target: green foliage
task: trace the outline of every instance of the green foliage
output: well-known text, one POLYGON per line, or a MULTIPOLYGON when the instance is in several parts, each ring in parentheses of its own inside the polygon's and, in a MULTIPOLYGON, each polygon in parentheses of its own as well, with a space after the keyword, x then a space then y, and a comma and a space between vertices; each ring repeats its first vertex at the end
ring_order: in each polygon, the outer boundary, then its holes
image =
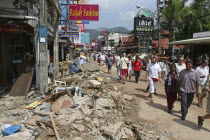
POLYGON ((178 40, 182 39, 191 38, 193 34, 193 33, 205 31, 209 31, 210 29, 210 11, 209 7, 210 5, 209 0, 194 0, 192 4, 189 7, 184 4, 188 1, 186 0, 169 0, 169 4, 164 7, 162 11, 162 13, 161 28, 165 30, 169 30, 171 34, 170 36, 170 40, 178 40))

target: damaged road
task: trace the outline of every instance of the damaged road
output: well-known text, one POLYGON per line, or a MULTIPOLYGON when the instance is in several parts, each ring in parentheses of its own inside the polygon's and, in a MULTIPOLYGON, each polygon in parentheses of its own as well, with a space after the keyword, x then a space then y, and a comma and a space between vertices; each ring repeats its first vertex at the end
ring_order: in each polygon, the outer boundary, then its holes
POLYGON ((102 71, 91 71, 93 72, 85 71, 87 72, 75 73, 70 73, 63 78, 60 78, 50 83, 49 95, 44 95, 34 89, 29 92, 26 97, 12 97, 8 96, 1 99, 0 102, 1 120, 0 118, 1 135, 0 140, 11 139, 31 140, 36 139, 40 140, 47 139, 52 140, 57 139, 70 140, 118 140, 125 139, 129 140, 154 139, 171 139, 173 135, 169 132, 162 131, 158 129, 151 124, 141 120, 135 119, 130 114, 137 113, 137 104, 135 98, 122 90, 120 90, 115 86, 116 80, 104 75, 102 71), (19 125, 21 128, 13 132, 11 128, 15 125, 19 125), (4 135, 3 131, 7 131, 8 136, 4 135))

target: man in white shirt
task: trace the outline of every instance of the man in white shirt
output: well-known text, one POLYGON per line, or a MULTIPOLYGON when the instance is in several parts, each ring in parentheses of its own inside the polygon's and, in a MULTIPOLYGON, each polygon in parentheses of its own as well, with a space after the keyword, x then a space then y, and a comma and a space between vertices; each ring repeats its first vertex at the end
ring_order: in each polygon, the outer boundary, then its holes
POLYGON ((209 71, 208 62, 209 64, 208 60, 203 60, 200 66, 196 68, 196 70, 198 73, 200 79, 199 82, 199 89, 197 97, 198 99, 198 106, 201 107, 202 107, 202 102, 204 98, 205 98, 207 94, 206 90, 204 90, 204 88, 206 84, 208 75, 209 75, 209 71))
POLYGON ((129 59, 126 57, 126 53, 123 53, 123 56, 120 60, 121 73, 124 85, 125 83, 125 81, 128 68, 127 65, 129 63, 129 59))
MULTIPOLYGON (((179 58, 179 62, 177 63, 175 63, 176 68, 178 76, 179 76, 179 74, 182 70, 186 69, 186 65, 184 61, 184 57, 180 56, 179 58)), ((181 98, 180 93, 179 95, 178 93, 178 98, 177 98, 180 102, 181 98)))
POLYGON ((186 69, 186 64, 184 62, 184 57, 180 57, 179 60, 179 62, 177 63, 175 63, 178 76, 179 76, 179 74, 182 70, 186 69))
POLYGON ((122 57, 122 55, 120 55, 116 57, 116 62, 117 74, 120 81, 121 78, 121 73, 120 60, 122 57))
POLYGON ((100 57, 100 64, 102 67, 105 61, 105 54, 102 54, 100 57))
POLYGON ((152 93, 153 94, 155 93, 156 85, 157 87, 157 82, 160 81, 161 83, 161 68, 159 64, 157 62, 157 57, 155 56, 156 57, 151 57, 151 63, 147 66, 146 81, 149 81, 149 94, 148 98, 149 98, 151 103, 153 103, 152 93))

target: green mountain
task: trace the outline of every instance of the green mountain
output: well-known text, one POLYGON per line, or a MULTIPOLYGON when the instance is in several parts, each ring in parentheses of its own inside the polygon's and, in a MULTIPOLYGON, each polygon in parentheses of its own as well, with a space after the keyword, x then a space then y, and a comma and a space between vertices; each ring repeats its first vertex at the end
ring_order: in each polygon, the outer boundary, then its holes
MULTIPOLYGON (((92 40, 96 40, 99 35, 101 35, 101 31, 94 29, 85 29, 86 34, 87 33, 90 33, 90 38, 91 42, 92 40)), ((114 27, 116 28, 111 28, 107 30, 108 32, 123 33, 127 33, 131 32, 127 29, 123 27, 114 27)))

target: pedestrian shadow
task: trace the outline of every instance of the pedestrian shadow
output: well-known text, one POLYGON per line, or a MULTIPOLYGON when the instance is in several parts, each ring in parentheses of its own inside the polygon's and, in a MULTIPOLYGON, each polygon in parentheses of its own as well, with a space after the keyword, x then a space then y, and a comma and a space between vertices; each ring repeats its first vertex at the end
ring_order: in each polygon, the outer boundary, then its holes
POLYGON ((137 97, 141 98, 146 100, 147 97, 149 97, 144 95, 138 94, 132 94, 135 95, 137 97))
MULTIPOLYGON (((161 110, 167 113, 168 113, 167 111, 168 109, 166 108, 168 107, 161 104, 157 103, 146 102, 146 104, 156 109, 161 110)), ((179 118, 182 116, 178 115, 179 113, 180 115, 180 111, 172 110, 172 113, 169 115, 172 115, 179 118)))
POLYGON ((204 127, 199 127, 198 124, 195 123, 187 120, 184 120, 184 121, 180 119, 173 119, 173 121, 182 125, 190 128, 197 131, 203 130, 209 132, 210 132, 210 130, 204 127))
POLYGON ((146 89, 136 88, 134 89, 137 91, 141 91, 139 92, 147 93, 146 89))
POLYGON ((155 96, 160 97, 166 99, 166 94, 158 94, 155 96))

